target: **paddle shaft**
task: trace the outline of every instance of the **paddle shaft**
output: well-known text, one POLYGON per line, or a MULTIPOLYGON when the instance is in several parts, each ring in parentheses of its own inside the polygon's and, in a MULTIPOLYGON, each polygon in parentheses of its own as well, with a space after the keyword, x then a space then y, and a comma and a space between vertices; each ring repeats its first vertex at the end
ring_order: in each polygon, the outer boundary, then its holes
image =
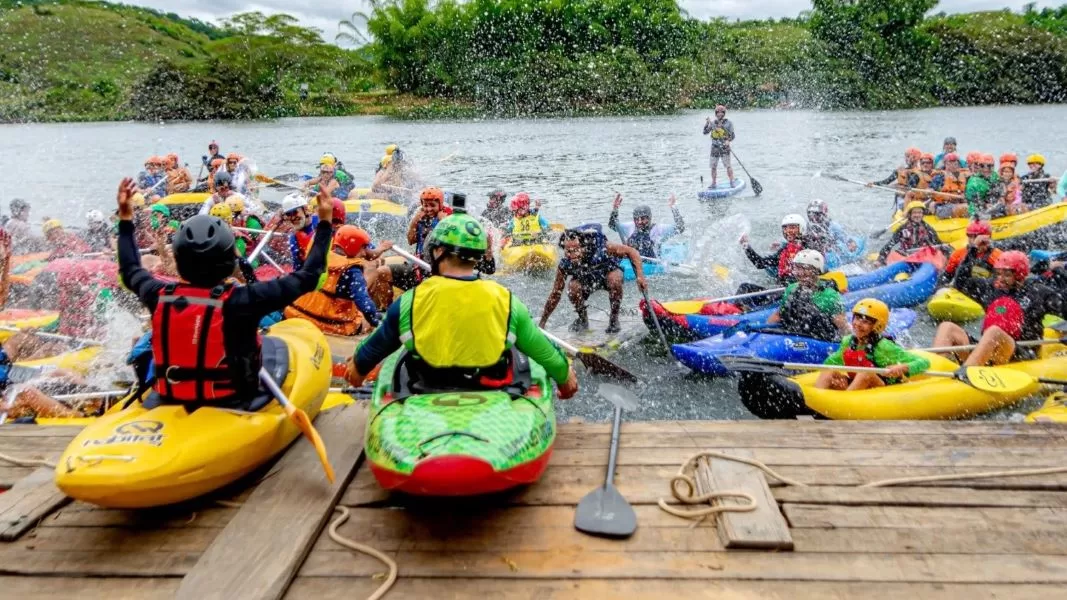
MULTIPOLYGON (((100 342, 78 338, 71 336, 49 333, 33 331, 33 335, 46 339, 78 343, 82 345, 101 345, 100 342)), ((20 333, 24 331, 14 327, 4 326, 0 326, 0 331, 4 331, 16 333, 20 333)))
POLYGON ((267 233, 270 235, 263 235, 263 237, 256 246, 251 254, 246 259, 249 264, 253 263, 264 250, 271 239, 275 234, 276 230, 281 226, 281 220, 279 220, 267 233))
POLYGON ((122 397, 130 393, 130 390, 116 390, 97 392, 93 392, 77 393, 51 396, 52 399, 65 402, 73 402, 85 400, 122 397))
POLYGON ((261 234, 269 236, 275 236, 284 237, 287 235, 283 233, 278 233, 273 230, 267 230, 250 228, 238 227, 232 227, 233 230, 237 231, 241 231, 250 233, 261 234))
MULTIPOLYGON (((781 368, 794 370, 831 371, 859 373, 871 373, 881 375, 890 375, 889 369, 870 367, 858 367, 831 365, 819 365, 799 363, 781 363, 781 368)), ((959 378, 956 372, 933 371, 924 371, 923 374, 936 377, 953 378, 959 378)))
POLYGON ((621 426, 622 408, 617 405, 614 408, 613 423, 609 454, 609 459, 605 481, 605 488, 613 484, 616 466, 619 442, 621 426))
MULTIPOLYGON (((933 353, 947 353, 959 351, 970 351, 977 348, 979 344, 970 344, 970 345, 924 348, 916 349, 916 351, 923 351, 933 353)), ((1022 347, 1026 348, 1033 347, 1038 347, 1046 345, 1067 343, 1067 339, 1049 339, 1029 341, 1016 342, 1016 347, 1022 347)))
POLYGON ((648 312, 654 323, 661 342, 668 353, 671 353, 671 347, 667 340, 658 317, 652 307, 652 302, 649 294, 647 290, 642 290, 648 312))
POLYGON ((734 151, 731 145, 730 150, 731 154, 748 177, 751 183, 754 194, 758 196, 762 193, 762 185, 758 181, 753 178, 734 151))
POLYGON ((847 178, 840 176, 829 174, 824 176, 838 181, 851 183, 862 186, 891 191, 898 193, 914 192, 964 200, 964 196, 925 189, 901 187, 894 187, 875 184, 847 178))

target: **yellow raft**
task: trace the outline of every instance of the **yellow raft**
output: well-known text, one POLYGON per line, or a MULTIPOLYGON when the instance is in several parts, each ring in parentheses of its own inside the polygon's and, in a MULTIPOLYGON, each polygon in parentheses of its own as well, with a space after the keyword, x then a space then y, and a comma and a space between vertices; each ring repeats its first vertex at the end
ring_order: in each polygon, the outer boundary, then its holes
MULTIPOLYGON (((120 411, 106 414, 88 425, 71 443, 57 463, 55 481, 60 490, 72 498, 111 508, 143 508, 180 502, 213 491, 246 475, 285 449, 300 433, 278 404, 272 401, 256 412, 207 407, 188 412, 187 407, 163 404, 150 409, 139 403, 120 411)), ((318 413, 329 388, 331 367, 329 350, 321 332, 310 323, 300 320, 286 320, 274 326, 268 334, 287 345, 288 373, 279 382, 293 404, 314 418, 318 413)), ((274 340, 264 339, 265 356, 269 341, 273 347, 274 340)))
POLYGON ((510 273, 521 272, 529 274, 543 274, 555 268, 559 258, 559 248, 554 244, 529 244, 525 245, 509 245, 502 248, 500 252, 500 260, 502 271, 510 273))
MULTIPOLYGON (((813 386, 819 374, 815 372, 791 378, 760 373, 742 373, 739 380, 739 391, 746 406, 759 416, 780 418, 789 413, 794 416, 814 413, 830 419, 875 420, 907 420, 968 418, 1007 406, 1038 392, 1042 386, 1036 382, 1018 392, 998 394, 984 392, 958 380, 940 377, 920 376, 896 385, 858 391, 845 391, 817 389, 813 386)), ((1057 379, 1067 378, 1067 357, 1057 357, 1012 363, 1006 366, 1033 376, 1057 379)), ((939 355, 917 352, 930 360, 932 371, 954 371, 959 368, 956 363, 939 355)))
POLYGON ((928 311, 931 317, 939 322, 946 321, 962 324, 982 318, 986 312, 980 304, 961 292, 953 288, 942 288, 935 293, 928 303, 928 311))
POLYGON ((1048 398, 1040 409, 1027 415, 1026 422, 1035 423, 1067 423, 1067 392, 1057 392, 1048 398))
MULTIPOLYGON (((1067 218, 1067 203, 1057 203, 1032 211, 1018 215, 1007 216, 991 220, 992 234, 993 240, 1003 240, 1035 232, 1041 229, 1063 223, 1067 218)), ((940 219, 933 215, 925 217, 925 221, 937 232, 942 242, 957 248, 966 247, 966 229, 971 220, 967 218, 940 219)), ((896 225, 891 228, 894 232, 904 221, 904 215, 899 210, 894 216, 893 221, 896 225)))

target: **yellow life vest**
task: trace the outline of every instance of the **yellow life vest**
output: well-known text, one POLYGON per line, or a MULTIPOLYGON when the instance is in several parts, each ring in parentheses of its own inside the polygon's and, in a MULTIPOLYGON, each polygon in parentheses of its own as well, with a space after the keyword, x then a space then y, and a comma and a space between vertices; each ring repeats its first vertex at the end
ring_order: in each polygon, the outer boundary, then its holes
POLYGON ((461 280, 435 275, 401 296, 400 338, 405 347, 428 365, 435 368, 486 368, 497 364, 514 343, 516 338, 511 322, 511 293, 507 288, 488 280, 461 280))
POLYGON ((305 294, 284 310, 285 318, 302 318, 312 322, 325 333, 347 336, 355 335, 359 332, 362 321, 362 315, 356 305, 352 300, 338 296, 336 292, 340 278, 348 269, 363 264, 363 258, 347 258, 332 252, 328 258, 324 284, 316 291, 305 294))
POLYGON ((540 218, 536 215, 530 214, 525 217, 513 219, 512 239, 518 241, 529 241, 540 237, 543 232, 540 222, 540 218))

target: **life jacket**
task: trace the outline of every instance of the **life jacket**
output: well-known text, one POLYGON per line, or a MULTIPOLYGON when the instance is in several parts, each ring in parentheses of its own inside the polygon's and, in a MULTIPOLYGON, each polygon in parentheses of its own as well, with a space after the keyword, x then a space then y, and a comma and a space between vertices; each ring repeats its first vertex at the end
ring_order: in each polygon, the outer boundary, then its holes
MULTIPOLYGON (((949 194, 963 195, 966 188, 966 184, 969 173, 961 170, 958 174, 954 175, 947 170, 942 172, 943 176, 943 182, 940 191, 949 194)), ((938 202, 951 202, 955 200, 944 196, 935 196, 934 200, 938 202)))
POLYGON ((45 268, 44 273, 54 273, 58 292, 56 306, 60 315, 58 332, 63 335, 94 339, 99 337, 106 324, 108 302, 117 288, 117 280, 115 276, 116 264, 110 261, 102 260, 57 259, 45 268))
POLYGON ((908 187, 910 176, 919 170, 916 168, 904 166, 897 169, 896 174, 897 178, 896 185, 903 187, 908 187))
POLYGON ((507 288, 487 280, 463 280, 434 275, 400 297, 400 339, 406 349, 431 369, 452 369, 467 370, 472 373, 498 365, 517 339, 512 320, 512 296, 507 288))
POLYGON ((642 257, 657 258, 657 253, 656 244, 651 235, 651 229, 645 230, 636 228, 627 240, 627 245, 637 250, 642 257))
POLYGON ((832 341, 838 339, 837 328, 833 320, 834 315, 830 315, 819 309, 814 300, 814 294, 829 285, 834 285, 820 280, 818 290, 805 289, 798 284, 791 284, 792 289, 784 303, 779 309, 779 316, 782 327, 788 332, 794 334, 826 341, 832 341))
POLYGON ((351 268, 357 268, 365 262, 362 258, 347 258, 332 252, 328 258, 325 283, 319 290, 305 294, 284 310, 285 318, 302 318, 312 322, 324 333, 347 336, 352 336, 359 332, 362 320, 362 316, 356 304, 351 300, 337 295, 337 286, 342 276, 351 268))
POLYGON ((930 246, 935 244, 934 234, 933 230, 924 222, 916 224, 908 220, 902 227, 900 231, 900 248, 905 251, 930 246))
MULTIPOLYGON (((1047 205, 1051 200, 1050 184, 1028 184, 1026 185, 1021 185, 1022 201, 1034 208, 1047 205)), ((1047 178, 1049 176, 1041 169, 1022 176, 1018 179, 1022 181, 1047 178)))
POLYGON ((181 283, 171 283, 162 289, 153 317, 153 355, 157 376, 154 389, 164 400, 174 402, 206 402, 230 400, 236 398, 235 373, 225 348, 223 324, 223 305, 235 289, 230 285, 220 285, 213 288, 203 288, 181 283))
POLYGON ((990 327, 997 326, 1014 339, 1017 340, 1021 339, 1026 320, 1025 310, 1017 299, 1008 294, 998 297, 988 305, 982 327, 983 332, 990 327))
POLYGON ((560 262, 558 267, 566 276, 581 280, 596 276, 604 276, 608 273, 620 269, 619 259, 607 253, 607 239, 601 229, 599 224, 581 225, 578 230, 582 233, 581 241, 583 248, 583 261, 573 261, 564 255, 560 262))
POLYGON ((514 241, 523 242, 527 242, 539 239, 544 233, 541 226, 539 217, 533 213, 521 218, 513 218, 511 236, 514 241))
MULTIPOLYGON (((848 336, 847 342, 847 346, 843 353, 843 361, 846 367, 855 367, 878 368, 874 361, 874 351, 881 339, 878 334, 872 333, 867 344, 859 346, 855 335, 848 336)), ((854 376, 854 373, 849 373, 850 377, 854 376)))
POLYGON ((779 280, 786 280, 792 278, 792 261, 796 254, 797 254, 806 247, 798 240, 797 241, 789 242, 779 250, 777 271, 779 280))
POLYGON ((962 273, 966 277, 982 279, 989 279, 992 275, 995 261, 1000 252, 991 248, 988 252, 979 256, 977 249, 972 253, 970 248, 963 248, 955 251, 954 255, 962 252, 962 256, 957 260, 958 264, 954 271, 957 273, 962 273))

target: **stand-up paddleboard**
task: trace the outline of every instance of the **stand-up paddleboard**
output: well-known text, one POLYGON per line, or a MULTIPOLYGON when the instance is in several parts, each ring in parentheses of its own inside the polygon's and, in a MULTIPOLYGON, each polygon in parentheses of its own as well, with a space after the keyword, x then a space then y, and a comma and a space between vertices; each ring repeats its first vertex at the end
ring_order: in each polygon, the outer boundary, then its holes
POLYGON ((735 178, 731 183, 721 182, 698 193, 698 198, 703 201, 714 200, 733 196, 738 194, 747 189, 747 181, 740 178, 735 178))

